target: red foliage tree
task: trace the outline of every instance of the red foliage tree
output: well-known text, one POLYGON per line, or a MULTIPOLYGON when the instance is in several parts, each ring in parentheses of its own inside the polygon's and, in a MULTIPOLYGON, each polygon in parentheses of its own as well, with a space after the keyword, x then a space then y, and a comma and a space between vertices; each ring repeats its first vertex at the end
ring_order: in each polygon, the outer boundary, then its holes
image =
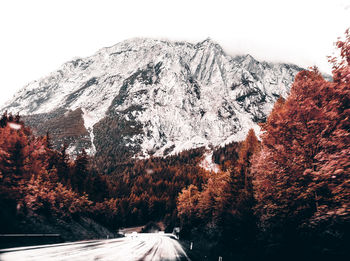
POLYGON ((306 227, 315 227, 323 225, 349 221, 350 213, 350 168, 350 152, 349 148, 350 140, 350 88, 349 79, 350 66, 349 62, 350 38, 349 32, 347 31, 346 40, 336 43, 341 51, 341 60, 333 59, 333 82, 326 81, 316 69, 301 72, 296 76, 290 95, 286 101, 276 103, 275 107, 264 126, 265 132, 262 136, 262 151, 255 160, 251 171, 255 177, 255 195, 258 203, 256 212, 260 215, 262 228, 267 229, 275 227, 279 233, 285 233, 291 236, 306 227))

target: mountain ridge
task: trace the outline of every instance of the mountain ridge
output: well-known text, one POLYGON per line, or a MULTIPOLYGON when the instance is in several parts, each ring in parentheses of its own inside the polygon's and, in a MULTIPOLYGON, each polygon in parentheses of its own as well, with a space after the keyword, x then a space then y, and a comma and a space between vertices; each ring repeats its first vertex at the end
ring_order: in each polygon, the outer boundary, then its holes
POLYGON ((81 129, 79 135, 62 135, 62 131, 51 130, 56 144, 69 143, 71 154, 76 153, 86 147, 90 154, 108 154, 123 158, 130 157, 166 156, 188 149, 204 146, 219 146, 229 142, 243 140, 248 130, 252 128, 259 132, 258 123, 264 121, 279 96, 286 97, 288 93, 296 73, 302 69, 296 65, 259 62, 250 55, 232 56, 227 55, 219 44, 208 38, 198 44, 142 38, 133 38, 109 47, 102 48, 93 55, 83 58, 76 58, 63 64, 59 69, 36 81, 31 82, 18 92, 1 110, 15 113, 20 112, 24 119, 41 135, 50 128, 44 124, 36 124, 52 118, 53 122, 73 117, 74 121, 83 122, 86 132, 81 129))

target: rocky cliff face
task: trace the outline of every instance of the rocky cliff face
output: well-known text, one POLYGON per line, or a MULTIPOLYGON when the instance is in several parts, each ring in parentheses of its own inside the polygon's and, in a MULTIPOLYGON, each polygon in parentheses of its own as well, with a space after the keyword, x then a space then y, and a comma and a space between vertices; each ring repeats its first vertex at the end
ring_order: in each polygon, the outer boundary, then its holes
POLYGON ((45 77, 29 84, 20 91, 1 109, 24 115, 27 122, 35 128, 40 135, 49 130, 56 144, 69 141, 71 154, 86 147, 91 154, 108 155, 109 159, 120 161, 132 157, 163 156, 176 153, 186 149, 204 146, 216 146, 243 139, 250 128, 260 131, 257 123, 264 121, 279 96, 286 97, 296 74, 301 68, 288 64, 275 64, 257 61, 250 55, 232 57, 226 54, 220 46, 209 39, 196 44, 148 39, 131 39, 101 50, 88 58, 78 58, 66 63, 56 71, 45 77))

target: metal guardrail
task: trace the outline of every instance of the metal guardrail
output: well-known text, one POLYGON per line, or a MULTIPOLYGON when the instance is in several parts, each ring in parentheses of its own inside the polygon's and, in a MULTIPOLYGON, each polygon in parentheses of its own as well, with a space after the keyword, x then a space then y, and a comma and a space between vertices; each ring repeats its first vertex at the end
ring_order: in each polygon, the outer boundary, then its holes
POLYGON ((16 234, 0 234, 0 249, 1 249, 24 246, 30 246, 47 244, 51 244, 64 242, 60 234, 36 233, 38 234, 28 233, 24 233, 18 234, 20 233, 16 234))
POLYGON ((62 235, 58 234, 0 234, 0 237, 59 237, 62 235))

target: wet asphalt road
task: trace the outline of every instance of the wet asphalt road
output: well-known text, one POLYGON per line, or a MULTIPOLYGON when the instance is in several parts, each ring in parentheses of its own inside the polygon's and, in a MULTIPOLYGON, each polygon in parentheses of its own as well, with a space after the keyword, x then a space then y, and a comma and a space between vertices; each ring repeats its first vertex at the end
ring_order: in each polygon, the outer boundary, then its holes
POLYGON ((83 241, 71 243, 48 245, 30 247, 16 248, 0 250, 0 261, 61 261, 72 261, 76 260, 87 261, 93 260, 108 261, 139 261, 160 260, 165 261, 190 260, 177 240, 165 234, 130 234, 123 238, 104 240, 83 241))

